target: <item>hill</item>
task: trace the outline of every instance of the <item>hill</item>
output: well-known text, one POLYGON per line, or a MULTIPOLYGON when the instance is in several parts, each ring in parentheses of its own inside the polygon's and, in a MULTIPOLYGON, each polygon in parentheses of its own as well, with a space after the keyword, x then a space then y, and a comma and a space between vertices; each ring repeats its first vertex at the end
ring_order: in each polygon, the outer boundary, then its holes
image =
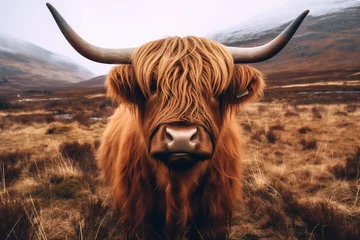
MULTIPOLYGON (((344 90, 360 90, 360 6, 356 6, 336 12, 330 13, 320 16, 308 16, 300 27, 298 31, 286 47, 276 56, 270 60, 252 65, 263 72, 267 76, 268 89, 277 90, 285 87, 287 91, 298 91, 305 88, 307 89, 315 87, 324 90, 334 88, 344 90)), ((236 29, 226 32, 215 34, 212 38, 227 45, 234 46, 256 46, 268 42, 279 34, 290 23, 287 23, 278 27, 259 32, 251 33, 236 29)))
POLYGON ((25 41, 18 40, 8 36, 0 35, 0 92, 12 92, 39 89, 52 89, 72 83, 76 83, 88 79, 94 75, 91 72, 85 68, 76 64, 64 56, 58 55, 40 47, 25 41))
POLYGON ((103 88, 105 83, 106 75, 101 75, 96 77, 95 77, 88 80, 73 84, 69 85, 70 88, 78 89, 87 88, 103 88))

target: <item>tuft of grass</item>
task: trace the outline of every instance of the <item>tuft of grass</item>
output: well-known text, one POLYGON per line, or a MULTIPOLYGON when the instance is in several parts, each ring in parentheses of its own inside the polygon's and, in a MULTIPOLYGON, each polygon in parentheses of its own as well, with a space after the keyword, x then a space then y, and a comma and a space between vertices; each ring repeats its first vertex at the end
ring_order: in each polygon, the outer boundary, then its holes
POLYGON ((96 174, 98 171, 97 164, 95 158, 95 150, 93 146, 89 143, 80 144, 77 140, 72 142, 66 142, 60 145, 59 147, 59 151, 63 157, 69 158, 70 159, 81 169, 85 172, 92 173, 96 174))
MULTIPOLYGON (((21 194, 15 193, 17 194, 5 195, 0 195, 0 239, 36 239, 33 224, 33 220, 34 216, 32 213, 33 206, 27 202, 25 198, 21 194)), ((35 208, 39 208, 39 204, 35 204, 35 208)))
POLYGON ((97 152, 97 150, 100 146, 101 142, 98 140, 97 139, 94 143, 95 152, 96 150, 97 152))
POLYGON ((92 192, 93 192, 91 184, 94 185, 95 181, 94 176, 88 178, 88 174, 83 174, 78 168, 74 167, 73 162, 69 159, 64 159, 60 156, 53 159, 49 159, 39 160, 30 165, 29 169, 30 177, 32 177, 37 184, 26 190, 28 196, 29 195, 39 197, 49 202, 54 199, 76 199, 92 192))
POLYGON ((314 107, 310 110, 312 111, 312 115, 314 119, 321 119, 322 117, 321 113, 319 108, 315 107, 314 107))
POLYGON ((48 176, 39 176, 36 178, 40 184, 29 191, 29 195, 30 194, 34 196, 40 197, 50 202, 51 200, 58 199, 64 199, 62 200, 71 199, 75 199, 87 195, 91 191, 88 181, 85 177, 79 176, 71 176, 73 175, 66 176, 62 174, 58 174, 58 175, 54 172, 48 172, 44 175, 48 176))
POLYGON ((317 149, 317 140, 315 139, 311 140, 307 140, 303 139, 300 142, 300 143, 302 146, 303 147, 302 150, 313 150, 317 149))
POLYGON ((345 112, 341 111, 336 111, 334 114, 334 115, 339 116, 347 116, 349 115, 345 112))
POLYGON ((312 131, 311 128, 307 127, 302 127, 298 129, 298 132, 301 134, 305 134, 312 131))
POLYGON ((360 147, 358 147, 354 154, 351 155, 346 158, 346 162, 345 166, 339 164, 334 166, 332 169, 332 171, 336 178, 343 179, 353 180, 360 179, 360 147))
POLYGON ((64 134, 69 132, 73 129, 72 128, 71 126, 61 125, 53 124, 55 125, 51 125, 46 131, 46 134, 51 134, 49 135, 56 134, 64 134))
POLYGON ((265 135, 265 130, 258 130, 252 135, 252 139, 253 139, 260 142, 261 141, 263 140, 263 136, 265 135))
POLYGON ((317 239, 341 240, 352 239, 358 239, 360 232, 360 222, 352 222, 350 217, 341 212, 341 210, 329 204, 328 202, 323 201, 313 204, 303 205, 301 215, 302 220, 306 223, 308 231, 317 239))
POLYGON ((355 105, 350 104, 352 105, 347 105, 345 109, 347 113, 352 113, 356 112, 358 107, 355 105))
POLYGON ((295 117, 299 116, 299 114, 295 112, 289 110, 285 112, 284 116, 287 117, 295 117))
POLYGON ((73 120, 76 121, 80 124, 84 126, 89 127, 91 125, 90 116, 87 114, 82 113, 78 113, 73 116, 73 120))
POLYGON ((258 113, 262 113, 267 111, 265 110, 267 110, 265 106, 258 106, 258 113))
POLYGON ((283 227, 286 226, 286 217, 284 214, 282 209, 275 206, 267 205, 265 208, 265 213, 267 216, 265 219, 264 227, 267 228, 271 228, 275 230, 283 230, 283 227))
POLYGON ((283 125, 279 123, 275 125, 274 125, 269 128, 271 132, 272 131, 276 131, 274 130, 280 131, 284 131, 285 129, 284 125, 283 125))
POLYGON ((252 128, 250 124, 248 123, 242 123, 241 125, 243 129, 247 132, 251 132, 252 130, 252 128))
POLYGON ((12 183, 20 174, 23 168, 24 164, 26 164, 29 160, 31 156, 31 153, 27 151, 23 151, 15 150, 17 151, 10 152, 0 153, 0 166, 2 169, 2 171, 0 171, 0 175, 2 179, 5 179, 5 185, 8 185, 12 183))
POLYGON ((50 181, 52 185, 52 189, 51 189, 53 196, 57 198, 72 199, 77 197, 81 192, 84 188, 83 183, 81 178, 73 178, 59 179, 52 178, 50 181))
POLYGON ((106 203, 97 197, 91 197, 81 204, 80 209, 80 216, 72 219, 73 228, 77 236, 82 239, 111 239, 115 238, 121 234, 119 230, 120 228, 118 221, 118 214, 111 212, 111 210, 106 203))
POLYGON ((271 130, 267 132, 266 137, 269 143, 274 144, 278 139, 279 141, 279 135, 274 132, 276 131, 271 130))
POLYGON ((29 163, 27 169, 27 173, 31 176, 33 176, 41 174, 42 172, 46 172, 44 171, 53 164, 50 158, 41 158, 43 159, 34 160, 29 163))

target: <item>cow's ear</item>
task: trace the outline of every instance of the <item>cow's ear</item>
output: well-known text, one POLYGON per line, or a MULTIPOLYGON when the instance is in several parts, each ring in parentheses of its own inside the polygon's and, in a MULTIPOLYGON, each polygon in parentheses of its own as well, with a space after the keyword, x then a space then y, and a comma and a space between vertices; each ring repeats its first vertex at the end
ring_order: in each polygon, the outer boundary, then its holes
POLYGON ((136 103, 141 94, 140 88, 138 86, 133 67, 131 64, 120 65, 115 67, 111 69, 106 79, 107 93, 108 97, 109 97, 113 100, 117 101, 119 103, 129 103, 131 104, 136 103))
POLYGON ((259 100, 263 95, 263 91, 265 84, 262 74, 257 70, 249 66, 234 65, 234 69, 232 83, 230 88, 231 93, 226 94, 232 98, 232 102, 236 104, 241 104, 253 101, 259 100))

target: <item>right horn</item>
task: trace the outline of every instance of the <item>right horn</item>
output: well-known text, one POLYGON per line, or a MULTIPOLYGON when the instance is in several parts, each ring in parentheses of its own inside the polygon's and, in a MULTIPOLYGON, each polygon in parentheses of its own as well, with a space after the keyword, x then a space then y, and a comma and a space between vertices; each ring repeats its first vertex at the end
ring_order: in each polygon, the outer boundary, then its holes
POLYGON ((227 47, 233 57, 235 64, 240 63, 254 63, 264 61, 270 59, 282 50, 290 40, 306 16, 310 12, 307 10, 301 14, 281 33, 274 39, 266 44, 260 46, 254 47, 245 48, 235 47, 227 47))

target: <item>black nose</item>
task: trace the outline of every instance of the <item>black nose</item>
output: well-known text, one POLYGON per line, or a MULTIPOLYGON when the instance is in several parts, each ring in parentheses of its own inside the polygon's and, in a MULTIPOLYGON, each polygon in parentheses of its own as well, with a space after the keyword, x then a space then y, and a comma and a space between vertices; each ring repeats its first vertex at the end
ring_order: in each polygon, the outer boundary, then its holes
POLYGON ((193 153, 195 150, 196 145, 199 143, 198 131, 196 127, 181 129, 172 128, 171 126, 167 126, 165 130, 165 141, 167 145, 169 152, 186 153, 193 153))

